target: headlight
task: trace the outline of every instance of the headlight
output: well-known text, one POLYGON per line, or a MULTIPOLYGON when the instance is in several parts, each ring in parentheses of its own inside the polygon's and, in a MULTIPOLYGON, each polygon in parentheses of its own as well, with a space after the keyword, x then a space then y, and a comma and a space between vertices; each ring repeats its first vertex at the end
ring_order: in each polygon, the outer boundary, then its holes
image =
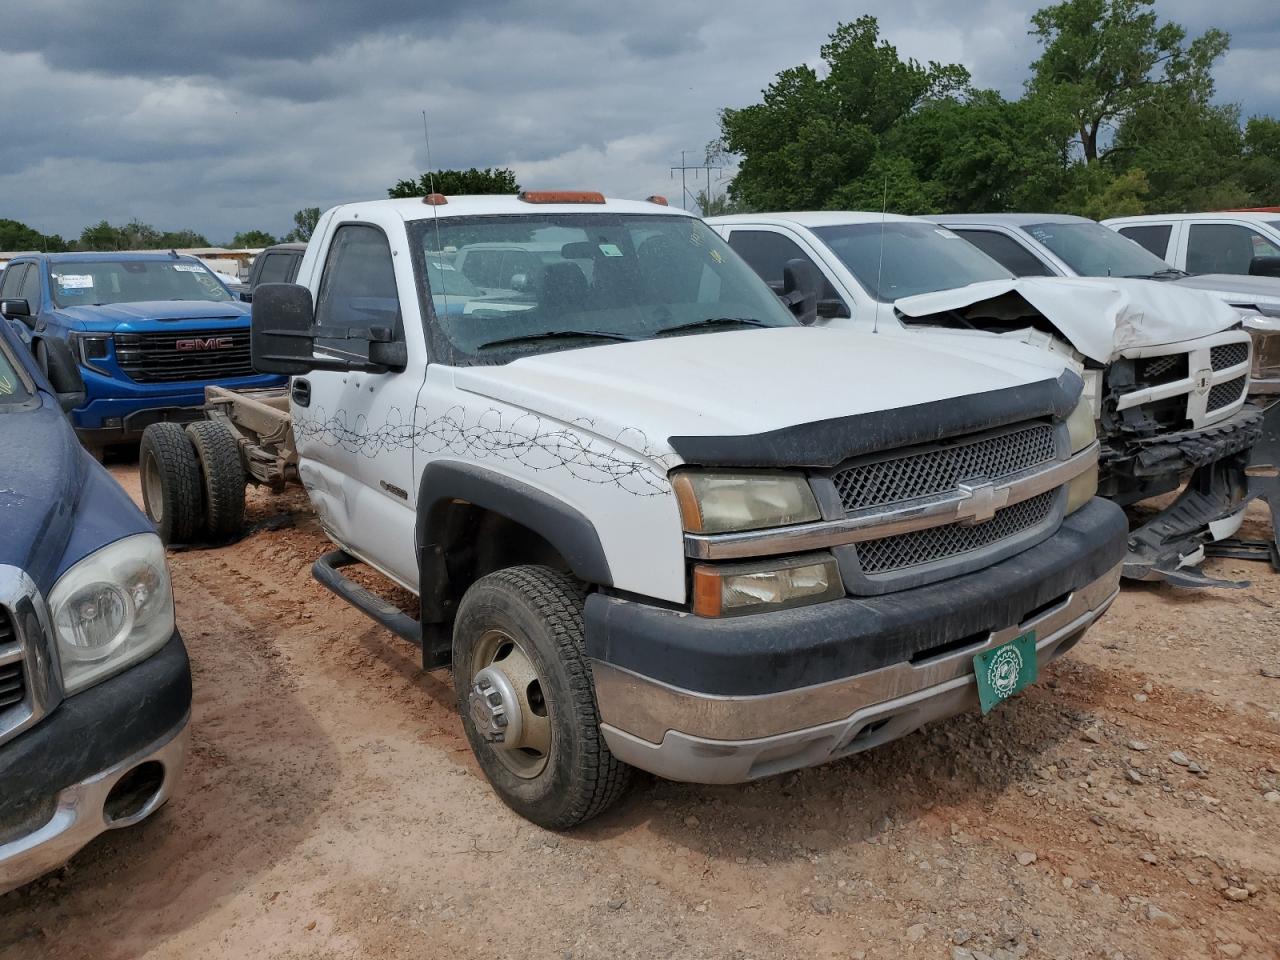
POLYGON ((1251 372, 1251 380, 1272 380, 1280 378, 1280 308, 1273 316, 1246 318, 1243 325, 1253 340, 1253 362, 1251 372))
POLYGON ((1082 397, 1067 419, 1067 425, 1070 442, 1070 449, 1073 454, 1089 446, 1096 438, 1096 422, 1091 403, 1087 397, 1082 397))
POLYGON ((693 572, 694 613, 705 617, 719 617, 760 611, 761 607, 776 609, 833 599, 843 595, 844 591, 836 562, 828 553, 755 564, 719 567, 711 565, 696 565, 693 572))
POLYGON ((48 596, 66 694, 73 694, 149 656, 166 643, 174 631, 174 612, 171 585, 161 541, 155 534, 143 533, 123 539, 102 548, 74 565, 58 581, 48 596))
POLYGON ((681 513, 684 529, 688 532, 707 534, 751 530, 820 520, 821 515, 811 488, 804 476, 787 473, 720 472, 688 470, 673 474, 671 478, 681 513))
MULTIPOLYGON (((1083 396, 1066 421, 1070 442, 1071 453, 1075 454, 1092 444, 1096 438, 1096 425, 1090 400, 1083 396)), ((1099 475, 1098 465, 1095 461, 1088 470, 1069 481, 1066 510, 1068 514, 1088 503, 1097 494, 1099 475)))

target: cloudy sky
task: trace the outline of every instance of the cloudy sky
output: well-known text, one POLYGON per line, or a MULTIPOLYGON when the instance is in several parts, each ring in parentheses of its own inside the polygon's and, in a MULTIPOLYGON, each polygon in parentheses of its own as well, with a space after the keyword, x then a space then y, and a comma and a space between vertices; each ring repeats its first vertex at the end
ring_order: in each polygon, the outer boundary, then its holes
MULTIPOLYGON (((978 83, 1017 96, 1036 49, 1025 31, 1036 0, 868 0, 864 2, 753 0, 713 4, 652 0, 642 5, 570 0, 548 3, 481 0, 443 4, 435 0, 213 0, 201 4, 151 0, 45 0, 9 6, 0 22, 5 135, 0 144, 0 215, 73 238, 87 222, 140 219, 166 230, 192 226, 216 242, 253 226, 283 234, 297 208, 379 197, 397 180, 427 169, 420 110, 431 119, 432 161, 436 167, 511 166, 528 188, 583 187, 621 196, 681 195, 668 170, 684 148, 695 163, 717 131, 717 110, 753 102, 778 69, 818 60, 818 47, 838 22, 871 12, 903 56, 964 63, 978 83)), ((1280 114, 1280 19, 1274 0, 1205 4, 1196 0, 1156 0, 1157 11, 1197 32, 1214 25, 1232 33, 1232 50, 1217 72, 1219 95, 1253 113, 1280 114)))

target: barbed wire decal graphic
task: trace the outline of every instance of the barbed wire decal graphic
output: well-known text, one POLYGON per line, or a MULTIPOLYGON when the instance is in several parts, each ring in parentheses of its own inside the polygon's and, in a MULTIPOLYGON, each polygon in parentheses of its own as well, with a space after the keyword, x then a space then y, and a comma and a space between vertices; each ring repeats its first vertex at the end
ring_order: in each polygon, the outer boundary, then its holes
MULTIPOLYGON (((625 429, 609 444, 528 412, 511 419, 492 407, 470 419, 466 408, 457 405, 429 420, 420 406, 420 428, 406 421, 400 408, 389 408, 385 422, 373 427, 362 414, 349 423, 345 410, 328 415, 319 407, 313 416, 294 419, 294 432, 299 440, 315 441, 372 459, 382 452, 397 449, 414 449, 426 455, 450 454, 475 460, 514 462, 533 472, 563 470, 581 482, 618 487, 635 496, 658 496, 671 490, 664 470, 656 469, 650 461, 665 463, 666 456, 651 450, 646 434, 635 428, 625 429), (639 451, 643 459, 625 455, 614 444, 639 451)), ((594 421, 583 418, 573 423, 594 431, 594 421)))

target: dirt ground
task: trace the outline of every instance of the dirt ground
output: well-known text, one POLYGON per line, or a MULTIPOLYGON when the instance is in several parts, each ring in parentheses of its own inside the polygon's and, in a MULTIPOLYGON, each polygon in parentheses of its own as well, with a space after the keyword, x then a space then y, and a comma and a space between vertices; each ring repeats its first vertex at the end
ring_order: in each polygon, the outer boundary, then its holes
MULTIPOLYGON (((179 617, 194 666, 193 752, 179 796, 144 826, 103 836, 58 874, 0 899, 0 955, 6 958, 261 957, 320 958, 840 958, 1280 958, 1280 626, 1280 577, 1263 564, 1219 559, 1208 566, 1217 575, 1254 580, 1246 591, 1180 591, 1164 586, 1128 586, 1104 621, 1038 684, 986 717, 964 716, 843 762, 746 786, 703 788, 642 778, 622 805, 575 832, 556 836, 518 819, 494 797, 475 765, 456 716, 448 672, 423 673, 413 650, 316 585, 308 569, 327 544, 301 498, 252 497, 251 512, 260 520, 287 511, 294 525, 255 533, 232 547, 171 554, 179 617)), ((136 467, 112 469, 137 496, 136 467)))

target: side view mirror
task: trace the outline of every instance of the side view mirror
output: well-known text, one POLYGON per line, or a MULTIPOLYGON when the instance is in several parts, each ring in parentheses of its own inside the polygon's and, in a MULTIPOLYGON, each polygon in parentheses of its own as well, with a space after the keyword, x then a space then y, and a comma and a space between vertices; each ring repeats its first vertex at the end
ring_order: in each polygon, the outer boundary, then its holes
POLYGON ((6 317, 27 320, 31 315, 28 301, 24 299, 7 299, 0 302, 0 314, 6 317))
POLYGON ((75 357, 69 344, 62 339, 39 338, 32 345, 37 364, 55 392, 62 410, 68 412, 83 405, 86 399, 86 388, 75 357))
POLYGON ((314 307, 311 292, 307 287, 290 283, 264 283, 256 288, 251 311, 251 357, 255 371, 295 376, 318 370, 359 371, 382 373, 390 369, 403 369, 407 363, 407 349, 403 340, 396 337, 391 326, 348 329, 317 328, 314 322, 314 307), (315 355, 315 339, 359 341, 368 345, 368 361, 350 360, 315 355))
POLYGON ((314 354, 314 307, 310 289, 299 285, 282 283, 266 283, 256 288, 251 315, 251 354, 253 367, 257 372, 293 375, 302 375, 318 368, 314 354))
POLYGON ((812 325, 818 318, 817 307, 822 285, 822 278, 816 266, 804 259, 796 258, 787 262, 783 271, 783 292, 781 298, 802 325, 812 325))
POLYGON ((1280 278, 1280 256, 1256 256, 1251 259, 1248 271, 1249 275, 1280 278))

